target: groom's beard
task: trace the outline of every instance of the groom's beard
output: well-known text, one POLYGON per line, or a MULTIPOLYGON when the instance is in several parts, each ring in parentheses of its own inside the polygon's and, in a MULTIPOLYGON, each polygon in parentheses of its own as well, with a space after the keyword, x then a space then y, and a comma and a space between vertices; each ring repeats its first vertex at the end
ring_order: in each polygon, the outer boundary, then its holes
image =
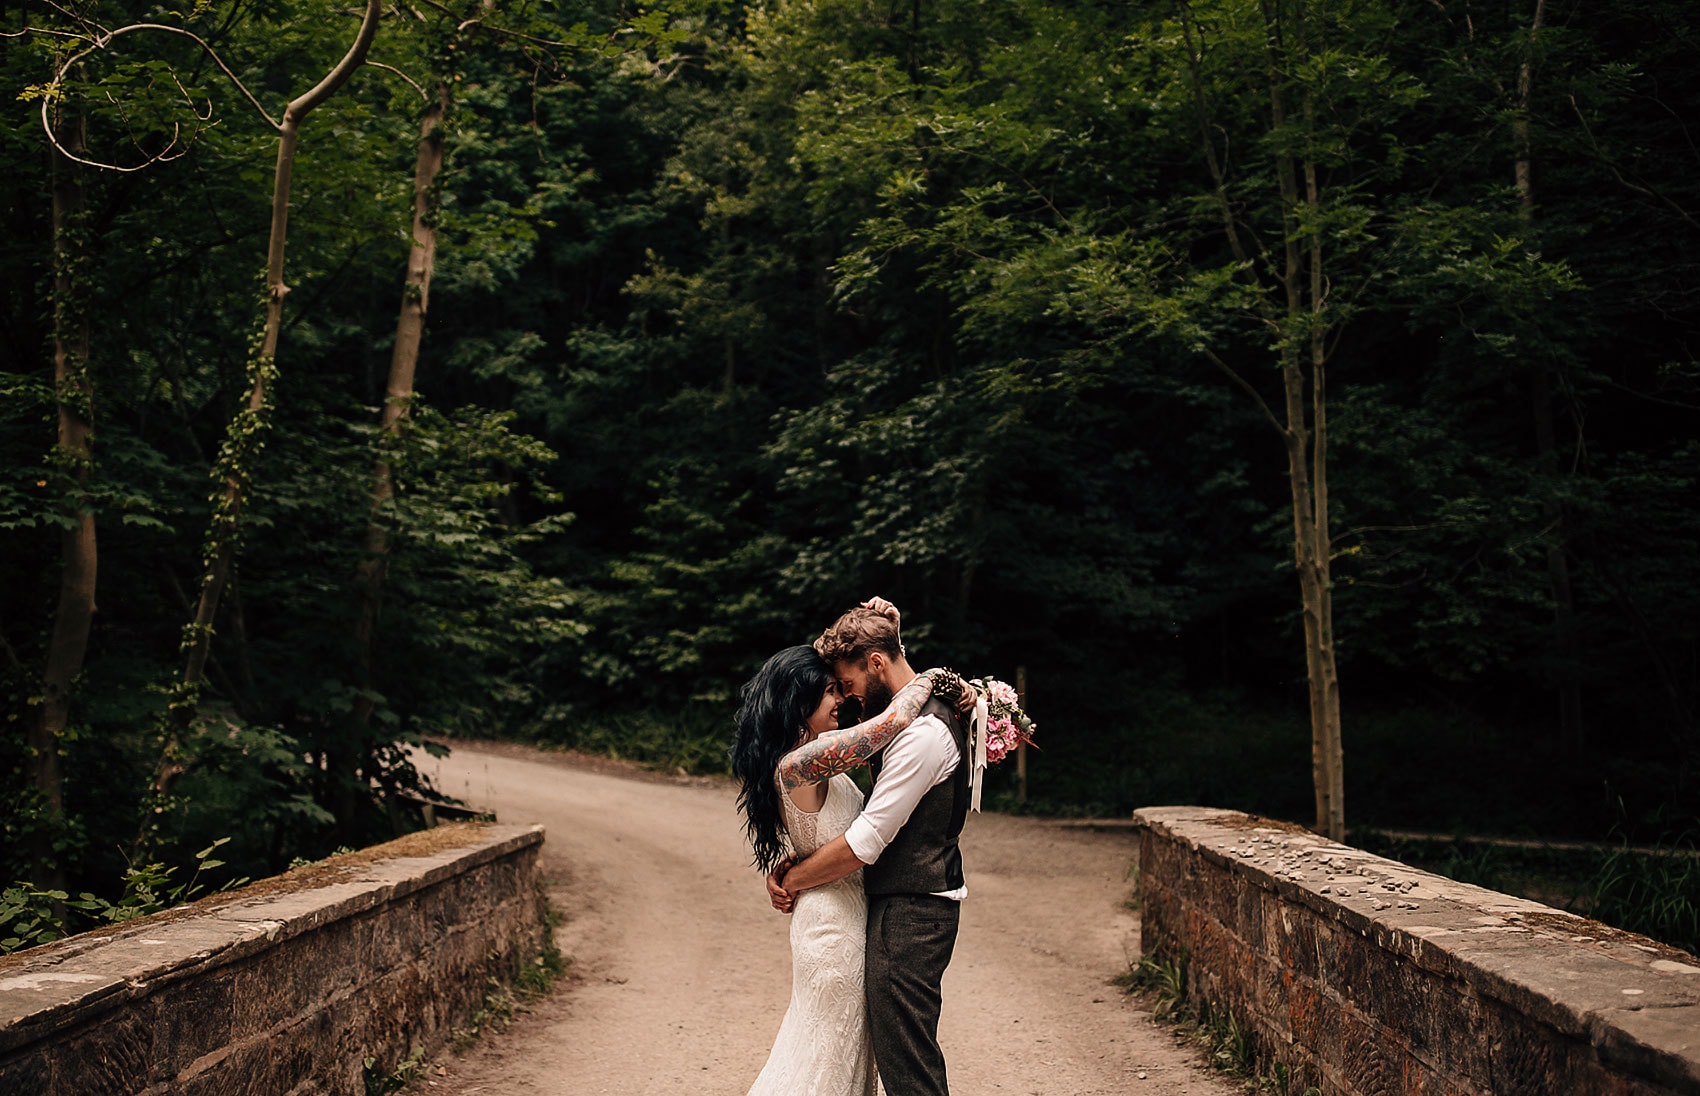
POLYGON ((871 681, 865 686, 865 695, 863 699, 863 719, 873 718, 877 716, 890 706, 893 699, 893 692, 882 683, 871 681))
POLYGON ((841 731, 853 727, 862 721, 862 715, 863 711, 862 702, 853 697, 847 697, 841 702, 838 712, 838 726, 841 731))

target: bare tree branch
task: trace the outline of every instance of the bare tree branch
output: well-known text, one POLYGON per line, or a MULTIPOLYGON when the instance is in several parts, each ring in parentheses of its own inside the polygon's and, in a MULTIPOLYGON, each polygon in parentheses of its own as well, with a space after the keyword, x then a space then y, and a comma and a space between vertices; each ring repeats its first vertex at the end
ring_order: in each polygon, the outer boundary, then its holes
POLYGON ((1601 378, 1606 385, 1642 400, 1689 411, 1700 411, 1700 404, 1691 403, 1643 392, 1608 377, 1601 378))
POLYGON ((429 101, 429 96, 424 87, 398 68, 384 63, 372 61, 368 59, 365 63, 369 66, 390 72, 398 76, 417 91, 421 97, 429 101))
POLYGON ((48 28, 26 26, 16 31, 10 32, 0 32, 0 38, 16 38, 31 34, 74 39, 79 40, 86 40, 86 35, 48 28))
POLYGON ((1599 163, 1606 167, 1623 186, 1637 193, 1666 205, 1693 228, 1700 229, 1700 221, 1669 197, 1646 186, 1632 181, 1623 174, 1601 148, 1573 95, 1568 97, 1577 118, 1599 163))
POLYGON ((1261 394, 1249 382, 1208 347, 1200 347, 1200 353, 1227 376, 1229 380, 1251 397, 1266 418, 1283 437, 1290 436, 1291 429, 1277 418, 1261 394))
POLYGON ((187 148, 174 155, 170 154, 177 146, 181 131, 180 125, 173 122, 171 139, 161 151, 152 155, 147 154, 135 132, 128 112, 117 98, 107 92, 106 97, 116 110, 133 147, 137 148, 146 158, 141 166, 127 170, 137 170, 157 162, 167 162, 177 159, 186 154, 187 148))
POLYGON ((572 49, 579 48, 578 44, 547 39, 506 28, 485 23, 480 16, 462 21, 456 28, 457 34, 473 26, 502 35, 544 46, 572 49))
POLYGON ((1361 536, 1368 533, 1421 532, 1443 528, 1460 527, 1468 523, 1455 519, 1449 519, 1432 522, 1404 525, 1366 525, 1356 527, 1339 534, 1336 541, 1361 536))
POLYGON ((84 15, 53 0, 41 0, 46 6, 59 13, 83 29, 84 36, 91 39, 106 34, 107 30, 104 26, 89 19, 84 15))
MULTIPOLYGON (((140 31, 155 31, 185 37, 197 44, 262 117, 275 129, 281 129, 281 121, 274 119, 211 45, 193 32, 164 24, 137 23, 109 31, 103 30, 87 37, 88 45, 63 61, 44 90, 41 112, 43 128, 54 147, 71 161, 104 170, 133 173, 168 158, 163 153, 149 156, 142 164, 128 167, 91 160, 71 153, 56 139, 51 120, 51 107, 61 96, 61 89, 71 68, 97 51, 105 49, 118 37, 140 31)), ((92 26, 50 0, 43 1, 86 26, 92 26)), ((180 127, 174 126, 173 139, 166 152, 176 145, 180 127)), ((207 117, 194 113, 204 121, 210 118, 211 103, 207 117)))

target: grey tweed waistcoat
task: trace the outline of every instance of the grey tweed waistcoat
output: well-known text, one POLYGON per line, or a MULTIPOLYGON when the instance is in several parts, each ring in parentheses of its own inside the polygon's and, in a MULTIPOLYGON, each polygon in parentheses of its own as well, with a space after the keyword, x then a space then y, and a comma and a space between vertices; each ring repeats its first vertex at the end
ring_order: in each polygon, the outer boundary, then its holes
MULTIPOLYGON (((969 766, 966 760, 966 725, 946 703, 932 697, 919 714, 937 716, 949 729, 958 751, 959 763, 952 775, 926 792, 899 833, 873 864, 867 865, 863 872, 864 890, 870 896, 898 894, 932 894, 954 890, 965 884, 958 840, 965 821, 969 797, 969 766)), ((877 783, 883 760, 883 749, 869 762, 877 783)))

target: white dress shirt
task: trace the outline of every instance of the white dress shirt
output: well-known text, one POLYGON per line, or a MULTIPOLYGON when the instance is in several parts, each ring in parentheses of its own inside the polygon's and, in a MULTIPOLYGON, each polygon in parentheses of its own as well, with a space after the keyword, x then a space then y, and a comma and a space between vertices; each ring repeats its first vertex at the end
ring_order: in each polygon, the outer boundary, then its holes
MULTIPOLYGON (((881 769, 865 805, 844 835, 853 854, 864 864, 874 863, 909 819, 922 797, 932 788, 948 779, 957 769, 962 755, 947 725, 935 715, 923 714, 902 730, 884 749, 881 769)), ((967 895, 966 883, 961 887, 935 894, 960 901, 967 895)))

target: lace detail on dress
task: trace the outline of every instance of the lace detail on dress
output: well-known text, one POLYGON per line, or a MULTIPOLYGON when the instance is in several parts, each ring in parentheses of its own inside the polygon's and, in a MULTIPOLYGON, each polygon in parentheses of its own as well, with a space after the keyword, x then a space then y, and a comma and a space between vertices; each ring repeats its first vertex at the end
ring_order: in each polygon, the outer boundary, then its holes
POLYGON ((821 817, 832 807, 832 784, 836 777, 828 783, 828 794, 820 810, 816 812, 805 812, 799 809, 784 788, 780 788, 787 842, 794 857, 802 858, 813 852, 832 838, 821 839, 820 834, 821 817))
MULTIPOLYGON (((875 1096, 877 1083, 867 1029, 864 984, 866 909, 860 870, 836 883, 800 894, 790 925, 793 980, 792 999, 766 1065, 750 1091, 752 1096, 875 1096)), ((795 856, 805 856, 844 833, 862 808, 863 795, 847 775, 832 776, 822 808, 814 813, 800 811, 781 788, 788 842, 795 856)))

